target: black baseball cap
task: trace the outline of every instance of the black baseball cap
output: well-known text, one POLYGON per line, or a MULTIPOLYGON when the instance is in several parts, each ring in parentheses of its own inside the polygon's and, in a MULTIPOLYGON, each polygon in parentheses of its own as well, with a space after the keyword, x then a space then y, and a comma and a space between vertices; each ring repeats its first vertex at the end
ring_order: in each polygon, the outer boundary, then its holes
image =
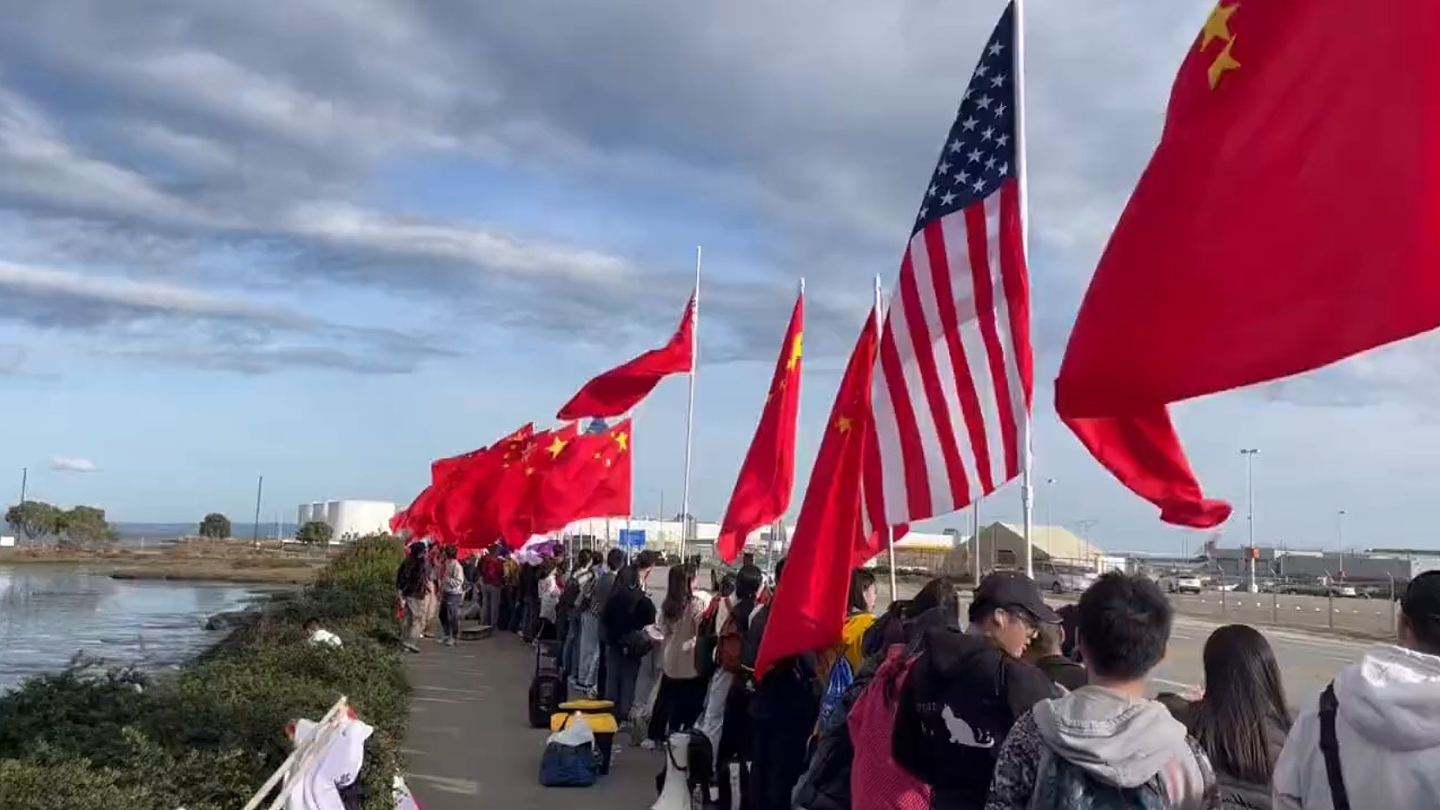
POLYGON ((1435 622, 1440 621, 1440 570, 1431 570, 1420 574, 1411 580, 1401 601, 1402 612, 1412 620, 1435 622))
POLYGON ((1017 572, 995 572, 983 577, 974 593, 974 602, 970 610, 973 617, 977 611, 1020 607, 1041 623, 1054 624, 1062 622, 1060 616, 1045 603, 1039 589, 1031 578, 1017 572))

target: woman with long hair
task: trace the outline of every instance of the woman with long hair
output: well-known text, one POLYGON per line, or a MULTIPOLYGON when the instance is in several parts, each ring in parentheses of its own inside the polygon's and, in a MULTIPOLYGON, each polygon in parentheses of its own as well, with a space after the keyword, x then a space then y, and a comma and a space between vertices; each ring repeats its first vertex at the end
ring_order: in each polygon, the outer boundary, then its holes
POLYGON ((1172 694, 1159 696, 1177 718, 1184 723, 1206 752, 1216 772, 1222 805, 1227 810, 1268 810, 1272 807, 1271 776, 1291 725, 1281 675, 1273 650, 1262 634, 1248 625, 1224 625, 1212 633, 1203 649, 1204 695, 1194 702, 1172 694))
POLYGON ((628 565, 620 569, 602 608, 600 624, 606 640, 605 652, 606 660, 605 690, 607 698, 615 704, 615 715, 624 723, 628 722, 635 699, 640 666, 646 650, 642 635, 645 628, 655 622, 656 614, 654 604, 641 589, 639 573, 635 567, 628 565))
POLYGON ((671 733, 688 728, 694 724, 703 706, 706 686, 697 667, 694 652, 697 640, 700 618, 704 608, 693 592, 695 569, 689 565, 677 565, 669 569, 666 596, 661 605, 659 626, 661 631, 661 681, 651 722, 647 742, 659 744, 671 733))

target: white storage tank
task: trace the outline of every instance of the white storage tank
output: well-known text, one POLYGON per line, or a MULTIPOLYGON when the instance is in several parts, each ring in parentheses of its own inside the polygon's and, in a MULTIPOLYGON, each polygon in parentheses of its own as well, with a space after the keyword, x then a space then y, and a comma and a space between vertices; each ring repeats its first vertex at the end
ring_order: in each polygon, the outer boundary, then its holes
POLYGON ((312 502, 309 521, 327 522, 327 517, 326 504, 322 501, 312 502))
POLYGON ((398 509, 393 502, 362 500, 340 500, 327 503, 328 522, 332 528, 336 539, 352 539, 389 530, 389 522, 398 509))
POLYGON ((309 503, 299 505, 298 512, 297 526, 303 526, 313 520, 313 505, 309 503))

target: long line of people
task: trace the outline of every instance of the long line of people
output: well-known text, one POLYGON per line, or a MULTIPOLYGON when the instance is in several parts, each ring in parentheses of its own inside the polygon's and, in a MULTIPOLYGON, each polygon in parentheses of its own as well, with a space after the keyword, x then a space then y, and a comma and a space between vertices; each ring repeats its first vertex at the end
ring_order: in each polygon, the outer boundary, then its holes
POLYGON ((1223 808, 1227 810, 1331 810, 1363 803, 1384 808, 1440 808, 1440 571, 1415 577, 1400 604, 1398 644, 1380 646, 1344 669, 1319 698, 1305 702, 1293 723, 1276 656, 1262 633, 1245 625, 1230 625, 1214 630, 1203 649, 1204 689, 1194 694, 1163 693, 1151 700, 1149 675, 1166 655, 1174 614, 1164 594, 1148 578, 1114 573, 1102 576, 1063 617, 1046 605, 1034 583, 1019 574, 992 574, 980 582, 962 630, 951 583, 932 580, 912 602, 893 605, 866 634, 863 661, 832 718, 819 724, 805 772, 787 799, 774 787, 751 791, 749 807, 805 810, 963 808, 1002 810, 1081 808, 1223 808))
MULTIPOLYGON (((757 683, 753 669, 769 616, 761 569, 749 564, 713 585, 715 596, 697 588, 693 566, 672 566, 658 611, 646 585, 655 556, 644 552, 631 561, 614 549, 605 554, 580 551, 568 576, 562 560, 531 567, 491 554, 476 565, 484 616, 530 637, 558 639, 573 693, 607 697, 621 720, 653 747, 675 731, 693 728, 708 738, 717 768, 720 806, 759 810, 837 810, 1191 808, 1235 810, 1342 810, 1358 800, 1383 808, 1440 807, 1440 570, 1415 577, 1400 604, 1398 644, 1380 646, 1343 670, 1319 698, 1302 700, 1299 718, 1291 715, 1277 659, 1264 635, 1247 625, 1229 625, 1215 630, 1203 648, 1204 689, 1193 694, 1163 693, 1151 700, 1150 673, 1166 655, 1174 616, 1168 601, 1151 579, 1106 573, 1072 605, 1053 610, 1030 579, 1015 573, 993 573, 979 582, 962 625, 956 585, 942 577, 875 617, 875 577, 862 569, 852 575, 850 607, 840 645, 779 662, 757 683), (731 796, 731 771, 738 775, 739 795, 731 796)), ((397 583, 417 613, 426 609, 418 575, 397 583)), ((775 568, 776 587, 783 587, 783 559, 775 568)))

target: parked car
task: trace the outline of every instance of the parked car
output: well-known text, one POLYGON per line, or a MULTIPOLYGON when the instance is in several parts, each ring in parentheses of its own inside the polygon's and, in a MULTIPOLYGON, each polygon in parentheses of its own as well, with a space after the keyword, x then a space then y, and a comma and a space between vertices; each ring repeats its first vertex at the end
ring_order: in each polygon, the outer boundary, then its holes
POLYGON ((1096 581, 1097 575, 1093 570, 1072 566, 1057 565, 1047 562, 1036 564, 1034 571, 1034 580, 1038 588, 1056 593, 1083 592, 1096 581))

